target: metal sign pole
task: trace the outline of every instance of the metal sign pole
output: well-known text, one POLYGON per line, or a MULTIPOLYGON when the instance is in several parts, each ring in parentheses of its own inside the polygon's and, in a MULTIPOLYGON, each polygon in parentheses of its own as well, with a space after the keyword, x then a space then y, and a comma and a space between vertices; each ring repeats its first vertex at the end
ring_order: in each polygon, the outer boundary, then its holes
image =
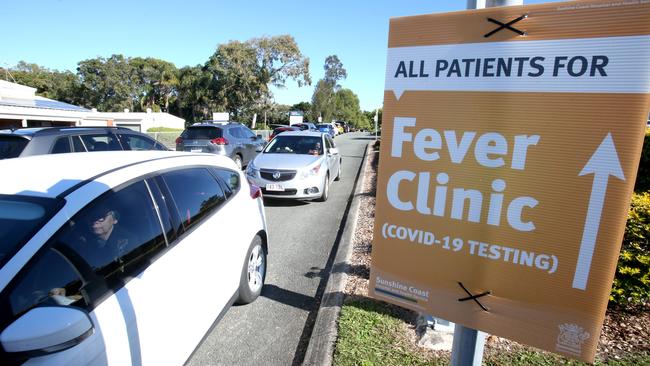
MULTIPOLYGON (((480 366, 482 362, 486 333, 457 324, 456 323, 454 331, 454 336, 452 348, 451 361, 451 366, 480 366)), ((467 9, 477 9, 491 7, 523 5, 523 0, 467 0, 467 9)))

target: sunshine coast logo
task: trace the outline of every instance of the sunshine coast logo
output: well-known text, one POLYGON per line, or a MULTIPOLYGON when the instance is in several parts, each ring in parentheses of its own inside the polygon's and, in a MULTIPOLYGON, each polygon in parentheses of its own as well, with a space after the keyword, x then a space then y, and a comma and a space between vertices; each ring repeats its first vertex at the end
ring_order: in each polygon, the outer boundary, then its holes
POLYGON ((570 324, 567 323, 559 325, 560 332, 557 338, 556 350, 580 356, 582 353, 582 345, 591 335, 581 327, 575 324, 570 324))

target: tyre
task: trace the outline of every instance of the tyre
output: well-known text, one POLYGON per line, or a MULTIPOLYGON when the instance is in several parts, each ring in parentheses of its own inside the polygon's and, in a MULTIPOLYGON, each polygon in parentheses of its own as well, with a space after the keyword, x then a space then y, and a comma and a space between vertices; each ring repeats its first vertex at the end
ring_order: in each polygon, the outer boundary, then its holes
POLYGON ((240 170, 242 170, 243 164, 242 159, 240 155, 236 154, 233 159, 235 163, 239 169, 240 170))
POLYGON ((262 239, 258 236, 256 236, 251 243, 247 253, 246 259, 243 266, 239 286, 237 304, 247 304, 252 302, 260 295, 265 279, 267 263, 267 255, 262 244, 262 239))
POLYGON ((329 196, 329 184, 330 186, 329 178, 329 174, 327 174, 325 178, 325 180, 322 196, 317 200, 323 202, 327 201, 327 200, 329 196))

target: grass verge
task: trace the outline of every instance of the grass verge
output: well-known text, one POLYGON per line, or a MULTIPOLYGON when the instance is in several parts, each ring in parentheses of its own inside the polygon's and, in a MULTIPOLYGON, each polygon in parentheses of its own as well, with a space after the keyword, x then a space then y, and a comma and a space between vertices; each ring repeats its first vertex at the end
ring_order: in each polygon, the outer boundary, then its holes
MULTIPOLYGON (((430 352, 419 350, 402 336, 404 323, 404 311, 394 306, 368 298, 360 297, 353 297, 345 303, 341 309, 337 341, 333 364, 337 366, 359 365, 363 366, 398 365, 448 365, 450 361, 448 356, 440 356, 430 352)), ((511 352, 493 350, 487 349, 484 355, 483 364, 488 366, 513 365, 553 366, 558 365, 587 366, 589 364, 565 358, 561 356, 531 348, 518 349, 511 352)), ((650 365, 650 354, 646 353, 629 354, 621 359, 611 359, 606 362, 596 361, 594 365, 605 366, 625 366, 650 365)))

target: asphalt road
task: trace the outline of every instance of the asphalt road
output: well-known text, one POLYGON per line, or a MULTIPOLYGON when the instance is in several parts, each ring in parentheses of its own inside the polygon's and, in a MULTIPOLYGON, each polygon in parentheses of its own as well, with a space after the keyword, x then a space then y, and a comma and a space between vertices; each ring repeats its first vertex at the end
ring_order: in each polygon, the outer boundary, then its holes
POLYGON ((349 133, 338 137, 334 140, 342 155, 342 179, 331 184, 330 197, 327 202, 266 201, 266 211, 270 240, 267 279, 260 297, 253 304, 232 307, 208 336, 187 364, 194 365, 298 365, 302 363, 317 312, 319 302, 327 280, 328 260, 333 258, 339 230, 367 144, 375 138, 365 133, 349 133))

